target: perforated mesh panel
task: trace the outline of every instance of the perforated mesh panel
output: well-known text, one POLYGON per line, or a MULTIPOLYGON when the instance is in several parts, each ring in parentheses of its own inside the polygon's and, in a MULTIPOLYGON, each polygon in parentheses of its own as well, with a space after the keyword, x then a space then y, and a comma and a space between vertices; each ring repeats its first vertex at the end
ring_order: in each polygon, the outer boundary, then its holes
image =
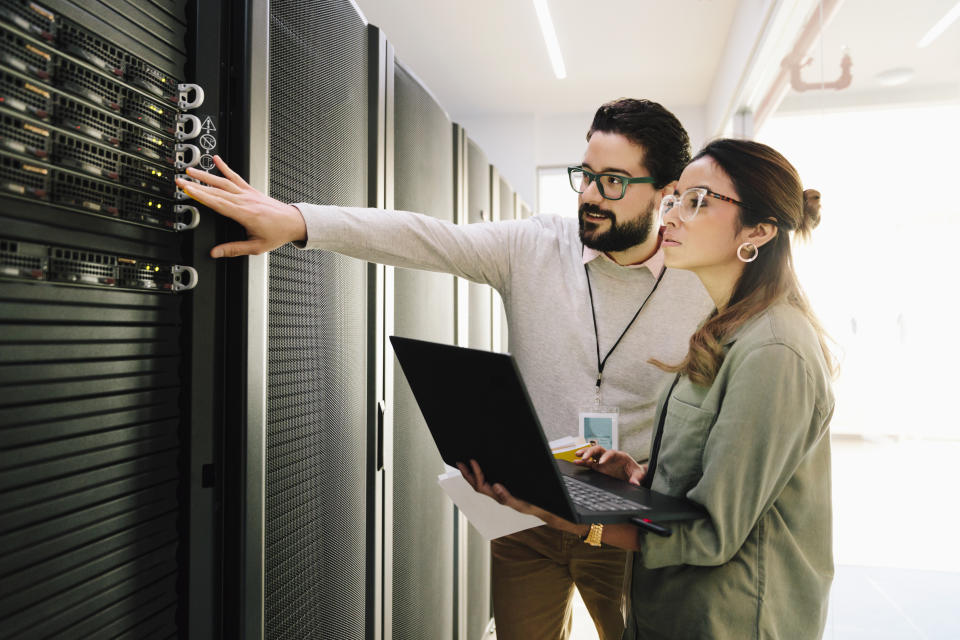
MULTIPOLYGON (((395 363, 393 494, 393 637, 398 639, 447 640, 453 635, 453 509, 435 480, 444 467, 400 368, 395 363)), ((411 75, 398 65, 395 77, 395 208, 417 211, 451 221, 454 201, 453 184, 452 126, 443 111, 411 75)), ((396 269, 395 278, 395 334, 449 343, 454 341, 454 278, 448 275, 396 269)))
MULTIPOLYGON (((266 533, 264 625, 266 638, 362 638, 365 619, 366 308, 366 268, 362 262, 322 252, 303 252, 288 246, 270 254, 266 485, 266 533)), ((281 200, 364 205, 366 197, 367 136, 366 27, 348 1, 271 1, 270 38, 270 193, 281 200)))

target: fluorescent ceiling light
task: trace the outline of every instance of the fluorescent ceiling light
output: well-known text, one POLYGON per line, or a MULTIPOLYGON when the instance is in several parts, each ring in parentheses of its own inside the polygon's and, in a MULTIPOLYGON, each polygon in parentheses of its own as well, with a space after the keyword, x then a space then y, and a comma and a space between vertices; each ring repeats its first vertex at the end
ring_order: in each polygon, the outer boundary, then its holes
POLYGON ((960 16, 960 1, 954 7, 947 12, 923 37, 916 45, 919 48, 925 48, 933 42, 957 20, 960 16))
POLYGON ((557 79, 563 79, 567 76, 559 44, 546 0, 533 0, 533 2, 553 69, 557 79))
POLYGON ((894 68, 883 71, 875 77, 877 82, 882 85, 891 87, 905 84, 913 78, 915 71, 911 68, 894 68))

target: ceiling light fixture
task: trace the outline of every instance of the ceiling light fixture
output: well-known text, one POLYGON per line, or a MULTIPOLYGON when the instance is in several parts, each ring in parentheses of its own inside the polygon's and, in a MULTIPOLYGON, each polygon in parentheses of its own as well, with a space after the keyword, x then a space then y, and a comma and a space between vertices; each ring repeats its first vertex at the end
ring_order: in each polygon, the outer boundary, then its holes
POLYGON ((558 79, 563 79, 567 76, 559 44, 546 0, 533 0, 534 5, 546 47, 550 58, 554 73, 558 79))
POLYGON ((928 46, 933 42, 955 22, 960 16, 960 1, 955 6, 946 13, 921 39, 916 46, 919 48, 924 48, 928 46))
POLYGON ((914 69, 905 67, 903 68, 894 68, 883 71, 875 76, 876 81, 881 85, 890 87, 903 85, 909 82, 914 77, 914 69))

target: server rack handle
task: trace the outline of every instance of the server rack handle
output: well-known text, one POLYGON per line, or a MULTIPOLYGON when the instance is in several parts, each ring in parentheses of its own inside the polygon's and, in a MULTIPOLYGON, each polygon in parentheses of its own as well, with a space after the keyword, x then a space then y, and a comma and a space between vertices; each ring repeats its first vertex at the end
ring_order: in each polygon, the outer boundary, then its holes
POLYGON ((173 291, 177 292, 193 290, 197 285, 199 280, 198 273, 196 269, 190 266, 182 265, 173 265, 171 270, 174 276, 174 282, 172 286, 173 291), (189 274, 189 280, 183 283, 183 273, 189 274))
POLYGON ((175 136, 178 142, 194 139, 200 135, 201 131, 201 122, 199 118, 192 114, 179 114, 177 117, 177 122, 179 126, 175 136), (182 126, 188 123, 191 125, 189 131, 183 129, 182 126))
POLYGON ((191 216, 190 222, 186 223, 177 222, 174 226, 175 231, 182 231, 194 229, 199 225, 200 219, 200 213, 197 207, 190 205, 175 205, 174 210, 175 213, 185 213, 189 212, 191 216))
POLYGON ((182 83, 177 86, 180 93, 180 99, 178 103, 179 108, 185 110, 197 108, 203 103, 205 95, 203 88, 199 85, 191 83, 182 83), (194 99, 190 101, 189 96, 192 90, 194 94, 194 99))

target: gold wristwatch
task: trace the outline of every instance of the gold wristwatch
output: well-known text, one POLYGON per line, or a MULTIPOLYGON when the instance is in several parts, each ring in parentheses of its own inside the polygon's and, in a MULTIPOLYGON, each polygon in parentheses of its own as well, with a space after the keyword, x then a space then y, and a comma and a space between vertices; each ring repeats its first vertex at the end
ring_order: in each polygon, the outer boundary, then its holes
POLYGON ((590 527, 590 531, 583 541, 587 544, 596 547, 600 547, 603 529, 603 524, 593 523, 590 527))

